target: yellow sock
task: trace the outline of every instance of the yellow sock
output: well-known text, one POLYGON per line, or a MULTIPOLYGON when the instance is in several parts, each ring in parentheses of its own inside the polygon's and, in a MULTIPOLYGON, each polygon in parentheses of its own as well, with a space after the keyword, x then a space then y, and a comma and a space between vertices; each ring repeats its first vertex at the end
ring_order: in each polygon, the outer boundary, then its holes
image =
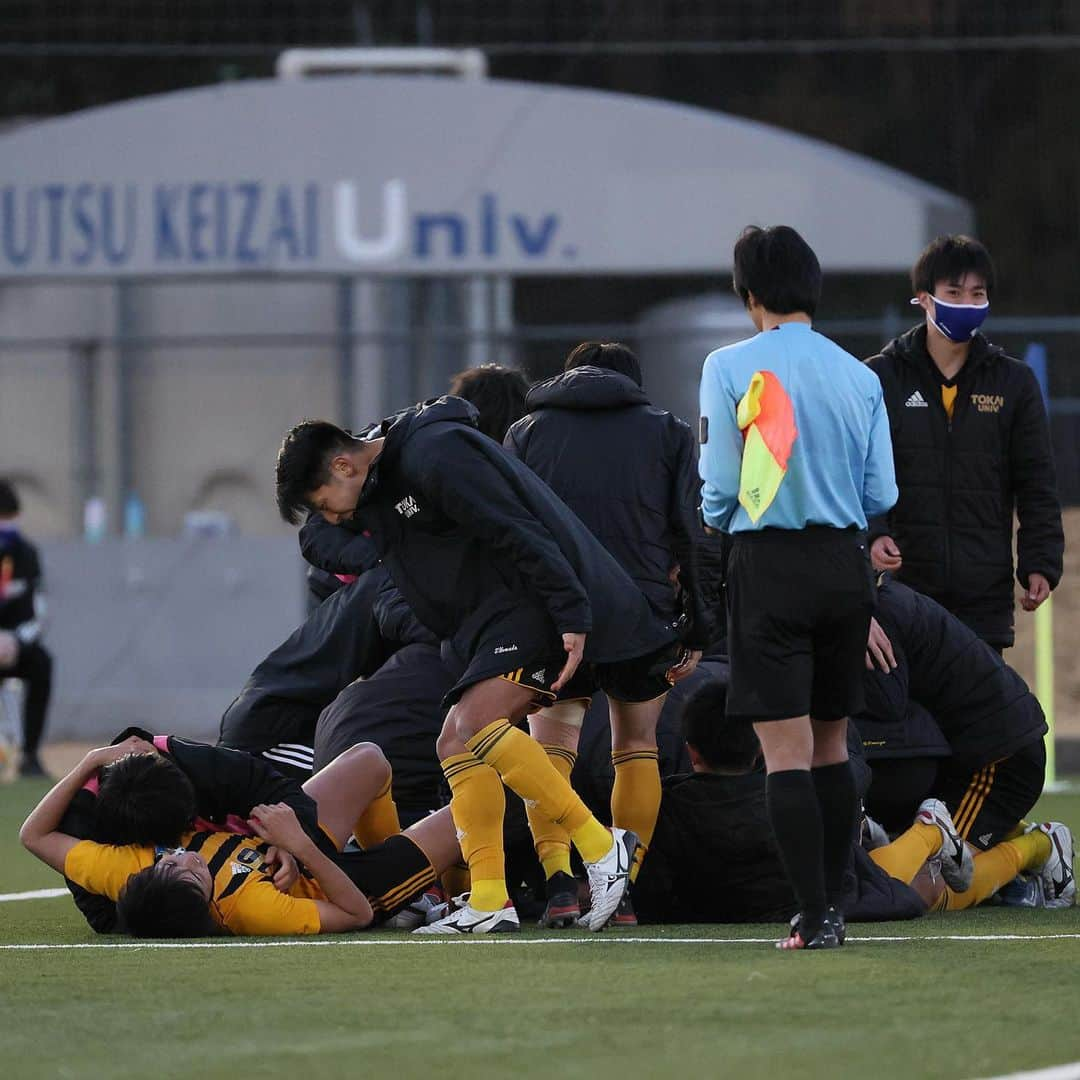
POLYGON ((974 858, 974 872, 971 886, 962 894, 946 888, 945 903, 939 910, 964 910, 977 905, 991 896, 1001 887, 1013 879, 1024 867, 1025 859, 1030 857, 1036 845, 1019 843, 1029 838, 1023 837, 1016 840, 1002 842, 987 851, 977 853, 974 858))
POLYGON ((464 858, 468 866, 471 880, 470 905, 480 911, 497 911, 506 904, 508 897, 505 881, 505 865, 503 843, 503 819, 505 811, 505 796, 502 783, 496 772, 470 753, 449 756, 440 763, 452 792, 451 811, 464 858))
POLYGON ((926 860, 939 852, 944 840, 938 826, 916 823, 891 843, 870 852, 870 858, 890 876, 907 884, 912 882, 926 860))
POLYGON ((532 803, 548 819, 563 826, 586 862, 598 862, 611 848, 612 840, 611 833, 593 817, 567 781, 557 771, 538 742, 514 727, 504 718, 489 724, 465 743, 475 756, 492 767, 509 787, 524 799, 527 807, 532 803))
POLYGON ((1020 872, 1042 867, 1052 854, 1052 845, 1049 835, 1039 830, 1034 830, 1029 833, 1011 838, 1006 842, 1012 844, 1018 849, 1021 859, 1020 872))
POLYGON ((641 845, 637 850, 630 874, 631 882, 636 881, 642 860, 651 840, 659 813, 662 791, 658 763, 658 750, 654 747, 650 750, 638 749, 612 752, 615 777, 611 800, 612 821, 615 826, 633 831, 638 837, 641 845))
MULTIPOLYGON (((550 879, 557 872, 571 875, 570 856, 570 835, 563 826, 544 817, 536 806, 526 804, 527 816, 537 855, 543 867, 546 878, 550 879)), ((568 782, 577 757, 573 750, 554 744, 541 744, 551 763, 563 778, 568 782)))
POLYGON ((385 786, 362 813, 353 828, 353 834, 356 841, 362 848, 368 849, 401 832, 400 822, 396 805, 391 792, 391 781, 389 778, 385 786))

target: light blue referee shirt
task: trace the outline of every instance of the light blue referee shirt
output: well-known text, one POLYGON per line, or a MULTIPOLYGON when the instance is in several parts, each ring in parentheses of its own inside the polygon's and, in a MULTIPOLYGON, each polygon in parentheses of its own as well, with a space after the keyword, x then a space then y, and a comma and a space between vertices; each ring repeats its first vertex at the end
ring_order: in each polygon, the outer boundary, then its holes
POLYGON ((790 322, 746 340, 712 351, 705 360, 699 393, 704 439, 701 447, 702 511, 706 525, 730 533, 772 528, 798 530, 810 525, 866 529, 867 519, 888 511, 898 499, 890 432, 880 381, 873 371, 804 322, 790 322), (738 501, 743 437, 736 420, 736 408, 756 371, 770 371, 780 380, 793 404, 798 433, 779 492, 755 525, 738 501))

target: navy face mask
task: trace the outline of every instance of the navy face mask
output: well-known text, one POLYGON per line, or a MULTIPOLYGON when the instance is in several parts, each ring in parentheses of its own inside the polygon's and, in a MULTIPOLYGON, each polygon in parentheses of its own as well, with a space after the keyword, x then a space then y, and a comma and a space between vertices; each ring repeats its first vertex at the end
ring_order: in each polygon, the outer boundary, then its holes
MULTIPOLYGON (((957 343, 965 343, 971 340, 989 313, 989 301, 981 305, 968 305, 952 304, 935 297, 931 297, 935 311, 927 316, 936 328, 948 339, 957 343)), ((911 303, 915 306, 919 303, 917 299, 912 299, 911 303)))

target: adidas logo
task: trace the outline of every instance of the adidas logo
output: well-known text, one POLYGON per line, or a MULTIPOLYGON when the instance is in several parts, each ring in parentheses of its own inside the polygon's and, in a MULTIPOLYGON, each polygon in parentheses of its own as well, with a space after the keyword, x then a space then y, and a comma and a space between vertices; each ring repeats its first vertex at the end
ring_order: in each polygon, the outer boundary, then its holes
POLYGON ((755 487, 747 492, 747 496, 752 502, 755 507, 759 506, 761 497, 759 488, 755 487))
POLYGON ((247 865, 235 862, 231 862, 231 872, 233 876, 240 874, 247 874, 251 872, 251 867, 247 865))
POLYGON ((928 403, 922 396, 920 391, 916 389, 905 402, 905 407, 918 407, 923 408, 928 407, 928 403))
POLYGON ((537 682, 544 682, 546 675, 546 669, 540 669, 540 670, 533 672, 530 677, 533 680, 537 682))
POLYGON ((993 834, 989 832, 983 834, 978 838, 980 845, 985 848, 989 846, 993 835, 993 834))

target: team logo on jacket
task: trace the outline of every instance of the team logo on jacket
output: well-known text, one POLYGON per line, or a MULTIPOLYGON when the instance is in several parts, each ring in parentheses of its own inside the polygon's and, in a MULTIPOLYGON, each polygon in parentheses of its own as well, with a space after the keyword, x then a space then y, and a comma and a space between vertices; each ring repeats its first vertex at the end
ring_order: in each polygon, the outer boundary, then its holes
POLYGON ((920 390, 915 390, 905 402, 905 407, 928 408, 928 403, 921 394, 920 390))
POLYGON ((972 394, 971 399, 972 403, 979 413, 991 413, 995 414, 999 413, 1005 402, 1004 395, 972 394))
POLYGON ((417 502, 413 496, 409 495, 394 505, 394 509, 400 514, 406 518, 410 518, 419 512, 420 508, 417 502))

